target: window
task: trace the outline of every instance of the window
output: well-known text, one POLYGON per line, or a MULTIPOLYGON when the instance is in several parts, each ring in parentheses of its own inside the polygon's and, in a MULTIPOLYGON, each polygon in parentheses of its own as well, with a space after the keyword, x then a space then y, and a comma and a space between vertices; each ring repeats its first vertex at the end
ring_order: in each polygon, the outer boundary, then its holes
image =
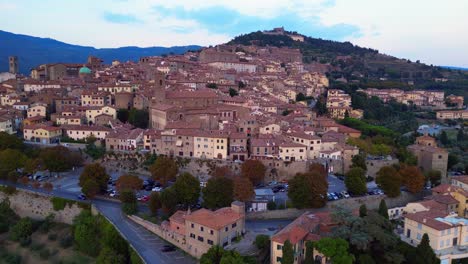
POLYGON ((204 232, 202 231, 204 231, 204 227, 201 226, 200 229, 200 231, 204 232))
POLYGON ((194 224, 192 222, 191 227, 192 228, 194 228, 194 224))
POLYGON ((282 245, 277 245, 277 250, 282 250, 282 245))
POLYGON ((451 233, 451 229, 448 229, 447 232, 448 235, 452 234, 451 233))
POLYGON ((197 237, 194 235, 196 234, 191 233, 190 232, 190 237, 193 238, 197 237))
POLYGON ((209 245, 213 245, 213 241, 208 239, 207 242, 209 245))
POLYGON ((232 226, 232 228, 235 228, 237 225, 237 223, 233 223, 232 226))
POLYGON ((281 262, 282 258, 281 257, 277 257, 276 260, 276 262, 281 262))
POLYGON ((203 242, 204 240, 204 238, 200 236, 198 236, 198 241, 203 242))
POLYGON ((420 240, 421 240, 421 236, 422 237, 420 233, 417 233, 417 239, 420 240))
POLYGON ((212 230, 210 230, 210 234, 213 235, 214 233, 214 231, 212 230))
POLYGON ((422 224, 420 223, 418 223, 418 229, 421 230, 422 228, 422 224))
MULTIPOLYGON (((444 240, 440 241, 440 247, 444 247, 444 241, 442 241, 444 240)), ((467 236, 467 238, 468 238, 468 237, 467 236)))
POLYGON ((228 227, 225 227, 225 231, 227 232, 228 231, 228 227))

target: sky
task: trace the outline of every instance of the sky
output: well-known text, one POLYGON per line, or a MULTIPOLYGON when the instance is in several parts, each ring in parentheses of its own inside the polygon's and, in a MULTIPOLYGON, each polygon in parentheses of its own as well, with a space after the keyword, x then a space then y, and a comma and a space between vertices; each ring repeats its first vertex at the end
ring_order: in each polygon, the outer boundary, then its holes
POLYGON ((374 48, 383 53, 407 59, 416 60, 430 64, 468 67, 468 0, 285 0, 127 0, 17 0, 13 1, 0 0, 0 29, 15 33, 56 39, 67 43, 102 48, 129 46, 147 47, 152 46, 200 45, 205 46, 224 43, 238 35, 283 26, 289 31, 296 31, 307 36, 342 41, 349 41, 360 46, 374 48))

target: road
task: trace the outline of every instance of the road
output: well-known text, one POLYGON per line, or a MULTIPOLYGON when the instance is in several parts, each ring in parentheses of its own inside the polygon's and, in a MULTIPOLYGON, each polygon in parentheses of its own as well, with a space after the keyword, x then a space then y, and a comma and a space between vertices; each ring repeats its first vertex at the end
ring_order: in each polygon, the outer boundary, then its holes
MULTIPOLYGON (((161 248, 166 242, 157 236, 127 218, 121 211, 120 203, 101 199, 96 199, 89 201, 85 201, 92 203, 107 219, 111 221, 148 264, 162 264, 179 263, 186 264, 196 263, 196 260, 180 250, 178 250, 171 252, 161 252, 161 248)), ((35 189, 31 187, 18 184, 15 185, 18 188, 29 190, 60 197, 73 200, 77 200, 77 193, 68 191, 55 189, 50 193, 42 189, 35 189)), ((0 180, 0 184, 11 185, 13 184, 1 181, 0 180)))

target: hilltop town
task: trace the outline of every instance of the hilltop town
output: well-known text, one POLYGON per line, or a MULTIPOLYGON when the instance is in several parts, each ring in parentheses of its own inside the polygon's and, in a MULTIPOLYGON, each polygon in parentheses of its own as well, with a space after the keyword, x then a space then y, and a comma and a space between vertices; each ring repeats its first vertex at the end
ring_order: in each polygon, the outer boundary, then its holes
MULTIPOLYGON (((110 221, 129 243, 132 253, 146 263, 177 263, 194 263, 198 258, 205 264, 214 248, 242 261, 237 263, 415 263, 411 261, 433 254, 444 263, 468 257, 467 246, 468 167, 466 123, 468 116, 463 94, 449 94, 443 90, 429 90, 416 87, 368 87, 368 82, 337 73, 335 63, 345 63, 353 58, 339 55, 329 61, 313 61, 294 45, 307 41, 304 36, 277 28, 259 33, 263 36, 281 36, 296 44, 289 46, 232 42, 175 55, 141 57, 138 61, 115 61, 106 65, 102 59, 91 55, 81 63, 58 62, 38 65, 27 75, 18 72, 18 56, 9 57, 9 72, 0 74, 0 165, 2 183, 18 191, 3 194, 20 213, 21 202, 14 200, 31 194, 56 196, 89 205, 92 212, 98 211, 110 221), (132 232, 140 232, 161 242, 156 247, 132 232), (330 254, 328 242, 347 251, 330 254), (112 209, 117 202, 122 204, 124 219, 112 209), (432 248, 432 254, 419 249, 424 246, 432 248), (353 234, 366 238, 357 242, 353 234), (164 255, 168 252, 176 252, 181 256, 164 255), (277 219, 289 219, 276 225, 277 219), (125 225, 136 226, 134 231, 125 225)), ((95 258, 103 253, 83 250, 85 243, 76 242, 80 252, 95 258)), ((29 214, 31 218, 44 219, 45 214, 29 214)), ((445 77, 437 77, 433 82, 446 82, 445 77)), ((413 81, 409 77, 404 80, 407 85, 413 81)), ((76 205, 73 210, 86 210, 76 205)))

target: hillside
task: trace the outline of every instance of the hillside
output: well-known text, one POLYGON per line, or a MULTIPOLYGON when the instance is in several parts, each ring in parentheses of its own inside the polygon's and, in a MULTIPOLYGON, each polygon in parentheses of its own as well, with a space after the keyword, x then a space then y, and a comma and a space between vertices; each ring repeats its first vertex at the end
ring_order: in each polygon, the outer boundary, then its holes
POLYGON ((189 50, 197 50, 202 47, 194 45, 186 46, 162 47, 149 47, 145 48, 133 47, 109 48, 95 49, 97 48, 69 44, 48 38, 42 38, 16 34, 0 30, 0 72, 8 71, 8 56, 15 55, 19 57, 20 72, 24 74, 29 74, 30 69, 44 63, 66 62, 73 63, 85 63, 89 55, 93 55, 102 58, 104 62, 110 64, 112 60, 127 61, 136 61, 143 56, 152 56, 172 53, 177 54, 182 54, 189 50))
POLYGON ((349 42, 340 42, 320 39, 301 35, 296 32, 279 32, 271 31, 266 33, 258 31, 236 37, 227 44, 236 45, 246 45, 269 46, 297 48, 301 50, 304 63, 321 63, 330 65, 330 72, 327 73, 333 86, 348 86, 352 85, 361 87, 390 88, 398 88, 406 90, 415 89, 440 89, 445 90, 447 94, 452 93, 465 96, 468 100, 468 71, 458 68, 451 68, 435 66, 403 59, 380 53, 374 49, 360 47, 349 42), (303 37, 304 41, 296 41, 291 38, 292 35, 303 37), (347 80, 348 85, 336 81, 343 77, 347 80), (435 78, 445 78, 444 82, 437 82, 435 78))

